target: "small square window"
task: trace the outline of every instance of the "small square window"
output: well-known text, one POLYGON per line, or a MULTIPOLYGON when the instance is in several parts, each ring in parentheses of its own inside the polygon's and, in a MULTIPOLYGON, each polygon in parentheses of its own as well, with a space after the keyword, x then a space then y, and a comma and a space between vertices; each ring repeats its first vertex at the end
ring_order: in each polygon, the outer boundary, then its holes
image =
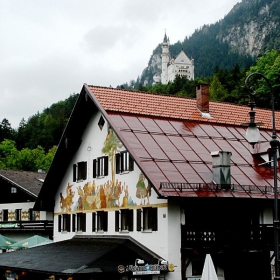
POLYGON ((15 187, 11 187, 11 193, 17 193, 17 188, 15 187))

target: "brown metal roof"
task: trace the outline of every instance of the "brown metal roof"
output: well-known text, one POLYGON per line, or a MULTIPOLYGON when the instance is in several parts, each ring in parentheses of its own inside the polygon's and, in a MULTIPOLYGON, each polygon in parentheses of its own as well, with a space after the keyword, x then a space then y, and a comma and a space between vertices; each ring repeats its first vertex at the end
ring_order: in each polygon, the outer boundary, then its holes
MULTIPOLYGON (((245 138, 245 128, 239 125, 249 121, 248 107, 216 102, 210 102, 210 112, 211 118, 202 117, 196 107, 196 101, 192 99, 166 96, 137 92, 88 86, 88 92, 96 103, 101 106, 109 122, 121 140, 161 196, 204 197, 236 197, 273 198, 273 171, 266 165, 258 165, 264 162, 258 154, 270 148, 271 131, 262 128, 260 144, 256 145, 254 150, 245 138), (212 158, 210 154, 214 151, 232 151, 231 164, 231 186, 229 190, 223 190, 212 183, 212 158)), ((256 109, 257 120, 265 123, 264 127, 270 128, 271 114, 270 110, 256 109)), ((280 126, 280 113, 276 112, 276 122, 278 129, 280 126)))
POLYGON ((10 170, 0 169, 0 177, 4 180, 30 194, 37 197, 40 191, 43 184, 43 182, 46 176, 46 173, 34 172, 26 171, 10 170))

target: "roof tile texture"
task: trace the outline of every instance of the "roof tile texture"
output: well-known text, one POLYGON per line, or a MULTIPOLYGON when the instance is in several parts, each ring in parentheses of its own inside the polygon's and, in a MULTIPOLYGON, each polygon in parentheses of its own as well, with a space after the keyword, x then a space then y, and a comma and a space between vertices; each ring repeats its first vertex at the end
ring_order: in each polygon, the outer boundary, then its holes
MULTIPOLYGON (((178 97, 140 92, 93 86, 88 86, 92 92, 106 111, 113 111, 131 114, 148 115, 146 116, 152 115, 156 117, 163 117, 175 119, 181 119, 220 124, 236 125, 249 122, 249 107, 245 106, 240 106, 233 104, 218 102, 210 102, 209 107, 211 118, 202 117, 197 107, 197 103, 196 99, 178 97)), ((268 110, 256 108, 256 122, 264 122, 263 128, 271 128, 271 110, 268 110)), ((275 120, 277 129, 280 129, 280 112, 276 112, 275 120)))
POLYGON ((11 170, 1 169, 0 172, 0 177, 7 181, 20 187, 28 191, 37 196, 38 195, 41 188, 44 180, 46 176, 46 173, 44 173, 25 171, 11 170))

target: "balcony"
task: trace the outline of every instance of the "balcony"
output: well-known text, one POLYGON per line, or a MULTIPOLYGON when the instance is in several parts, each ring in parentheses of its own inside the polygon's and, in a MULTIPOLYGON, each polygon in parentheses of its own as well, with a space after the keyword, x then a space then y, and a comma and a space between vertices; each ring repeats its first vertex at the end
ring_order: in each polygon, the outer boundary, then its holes
POLYGON ((33 231, 48 232, 52 232, 53 230, 53 221, 51 220, 33 220, 25 221, 19 220, 17 221, 4 221, 0 222, 0 232, 3 231, 33 231))
POLYGON ((273 224, 264 224, 256 226, 246 226, 239 224, 237 225, 191 225, 182 225, 181 230, 182 248, 195 248, 206 249, 208 248, 221 250, 222 249, 231 247, 232 248, 239 248, 251 250, 265 248, 270 248, 273 250, 273 224))

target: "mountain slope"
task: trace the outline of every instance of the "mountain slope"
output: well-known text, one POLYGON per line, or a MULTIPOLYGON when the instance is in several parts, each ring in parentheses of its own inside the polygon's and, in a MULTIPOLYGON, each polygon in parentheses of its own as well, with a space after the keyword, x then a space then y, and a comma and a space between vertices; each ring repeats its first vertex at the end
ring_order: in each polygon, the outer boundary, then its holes
MULTIPOLYGON (((194 59, 195 63, 195 77, 199 77, 212 76, 216 68, 229 69, 233 68, 237 62, 241 68, 252 66, 258 56, 264 54, 266 50, 276 49, 280 49, 280 9, 279 0, 244 0, 240 3, 236 4, 228 14, 222 20, 210 25, 205 25, 193 33, 190 37, 186 37, 183 42, 178 42, 170 46, 170 51, 172 56, 177 55, 183 47, 188 56, 194 59)), ((150 85, 153 83, 153 77, 156 75, 160 76, 161 72, 161 43, 154 50, 147 67, 143 71, 140 77, 135 81, 130 81, 130 87, 138 88, 139 84, 150 85)))

